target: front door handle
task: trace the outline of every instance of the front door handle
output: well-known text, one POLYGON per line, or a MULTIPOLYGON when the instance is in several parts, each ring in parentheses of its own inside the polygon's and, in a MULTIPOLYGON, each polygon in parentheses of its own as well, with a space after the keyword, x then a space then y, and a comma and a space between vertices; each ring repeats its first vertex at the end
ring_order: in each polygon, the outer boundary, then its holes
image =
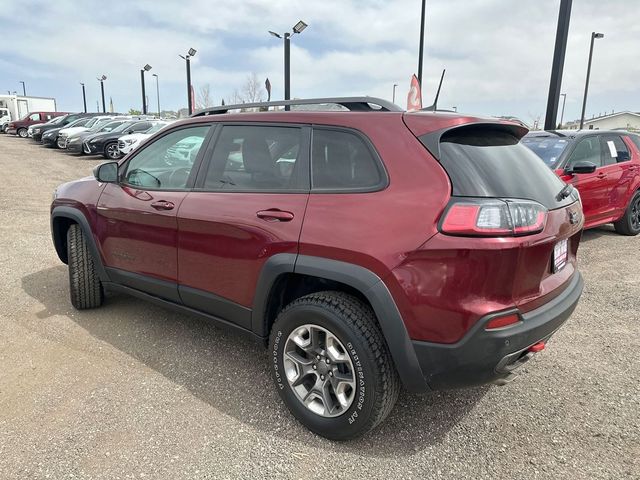
POLYGON ((161 200, 151 204, 152 207, 157 210, 171 210, 175 207, 174 203, 167 201, 161 200))
POLYGON ((607 174, 605 173, 598 173, 596 178, 603 179, 607 178, 607 174))
POLYGON ((277 209, 270 209, 266 210, 261 210, 256 213, 257 217, 269 221, 274 221, 287 222, 293 220, 294 216, 293 212, 284 211, 277 209))

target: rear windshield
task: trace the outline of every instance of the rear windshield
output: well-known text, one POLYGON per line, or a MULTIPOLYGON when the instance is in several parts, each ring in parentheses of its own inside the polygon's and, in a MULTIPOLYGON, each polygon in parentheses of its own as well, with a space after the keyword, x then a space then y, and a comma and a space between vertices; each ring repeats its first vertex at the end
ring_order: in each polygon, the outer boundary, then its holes
POLYGON ((554 136, 555 137, 535 136, 529 137, 526 136, 520 141, 537 155, 552 169, 558 162, 559 158, 569 144, 569 140, 554 136))
POLYGON ((556 197, 565 185, 556 175, 539 157, 519 142, 519 138, 509 132, 485 127, 455 129, 442 135, 440 142, 440 162, 448 174, 452 183, 453 195, 467 197, 511 198, 526 199, 537 201, 549 209, 559 208, 573 203, 577 198, 575 194, 559 201, 556 197))

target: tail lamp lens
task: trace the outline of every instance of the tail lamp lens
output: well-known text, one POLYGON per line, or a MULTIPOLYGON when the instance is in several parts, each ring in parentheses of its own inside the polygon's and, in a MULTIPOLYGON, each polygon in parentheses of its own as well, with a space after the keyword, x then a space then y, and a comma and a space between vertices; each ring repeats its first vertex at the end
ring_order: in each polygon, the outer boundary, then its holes
POLYGON ((451 204, 447 210, 441 225, 441 229, 443 233, 454 235, 483 236, 517 236, 537 233, 543 230, 546 222, 547 210, 544 206, 536 202, 526 200, 460 199, 451 204))

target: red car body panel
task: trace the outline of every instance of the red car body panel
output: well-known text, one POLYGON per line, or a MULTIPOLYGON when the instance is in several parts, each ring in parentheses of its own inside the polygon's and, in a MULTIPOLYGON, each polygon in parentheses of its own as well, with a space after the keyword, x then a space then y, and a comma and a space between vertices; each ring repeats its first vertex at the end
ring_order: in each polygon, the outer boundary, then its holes
POLYGON ((179 266, 179 284, 213 293, 248 308, 252 306, 258 278, 266 260, 277 253, 291 253, 296 254, 307 202, 308 194, 280 194, 192 192, 188 194, 180 208, 178 258, 179 266), (292 213, 294 219, 285 222, 264 220, 257 217, 257 212, 275 208, 292 213))

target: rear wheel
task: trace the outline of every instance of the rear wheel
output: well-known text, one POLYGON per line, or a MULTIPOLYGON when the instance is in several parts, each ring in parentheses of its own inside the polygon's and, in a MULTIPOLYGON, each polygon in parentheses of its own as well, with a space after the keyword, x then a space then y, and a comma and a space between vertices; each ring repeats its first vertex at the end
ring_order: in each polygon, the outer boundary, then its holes
POLYGON ((82 229, 76 224, 72 224, 67 233, 67 249, 69 273, 70 292, 71 302, 74 307, 78 309, 86 309, 99 307, 103 302, 104 295, 101 282, 96 271, 94 260, 89 249, 82 229))
POLYGON ((308 428, 318 434, 333 440, 346 440, 359 437, 375 427, 386 418, 396 401, 401 386, 385 341, 370 307, 355 297, 339 292, 321 292, 302 297, 289 304, 279 315, 270 334, 270 346, 272 373, 279 394, 293 415, 308 428))
POLYGON ((106 145, 104 149, 104 157, 112 160, 116 160, 120 158, 120 154, 117 142, 111 142, 106 145))
POLYGON ((28 132, 26 128, 21 128, 17 130, 17 135, 22 138, 27 138, 28 134, 28 132))
POLYGON ((614 227, 617 233, 624 235, 633 236, 640 234, 640 192, 638 190, 632 198, 626 211, 622 218, 616 222, 614 222, 614 227))

